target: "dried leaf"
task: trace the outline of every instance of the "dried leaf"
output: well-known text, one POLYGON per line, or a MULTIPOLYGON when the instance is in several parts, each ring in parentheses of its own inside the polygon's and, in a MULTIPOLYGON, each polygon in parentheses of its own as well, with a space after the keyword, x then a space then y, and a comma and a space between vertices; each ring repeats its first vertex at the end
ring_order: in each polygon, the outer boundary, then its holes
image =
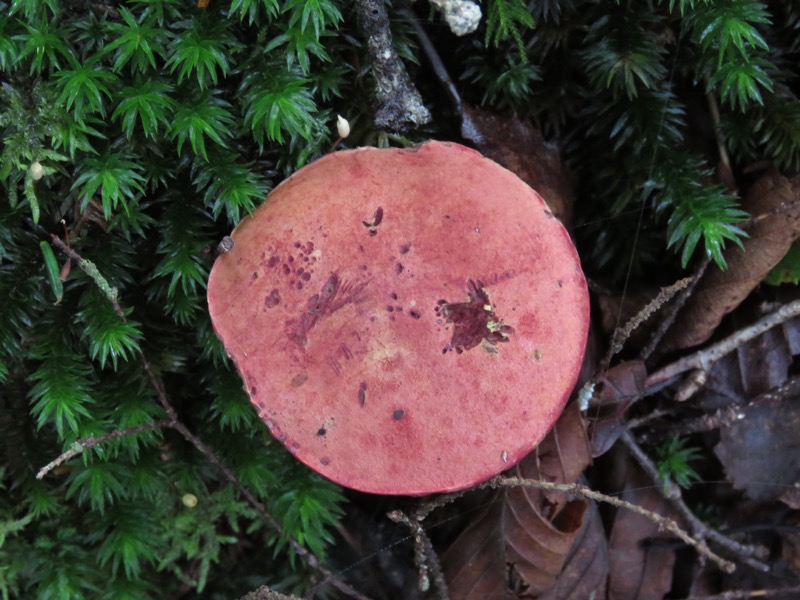
MULTIPOLYGON (((619 509, 614 519, 609 539, 609 598, 623 600, 662 600, 671 589, 676 552, 669 547, 670 534, 662 532, 657 524, 643 516, 628 510, 619 509)), ((675 518, 674 512, 664 498, 638 468, 627 459, 626 479, 620 499, 665 516, 675 518)))
POLYGON ((573 184, 563 163, 557 145, 544 140, 540 132, 529 124, 522 122, 517 116, 505 117, 488 113, 472 107, 463 107, 462 112, 462 136, 473 142, 481 153, 513 172, 543 197, 554 214, 567 226, 571 225, 574 201, 573 184))
POLYGON ((590 440, 593 457, 597 457, 607 452, 625 430, 624 415, 628 409, 643 393, 647 373, 643 361, 628 361, 619 364, 607 371, 598 381, 602 386, 589 403, 587 414, 590 424, 590 440))
POLYGON ((741 408, 738 421, 728 424, 720 429, 720 440, 714 451, 726 470, 728 477, 736 489, 743 490, 752 499, 762 501, 772 500, 779 497, 782 492, 800 482, 800 447, 796 433, 800 430, 800 405, 794 397, 773 399, 770 395, 763 399, 741 408))
MULTIPOLYGON (((457 538, 443 556, 442 561, 451 597, 468 600, 511 597, 509 589, 537 596, 553 591, 568 559, 584 561, 587 553, 571 552, 575 540, 585 538, 584 516, 588 505, 584 501, 570 500, 562 494, 529 488, 513 488, 499 493, 495 502, 457 538)), ((575 482, 590 461, 590 451, 584 423, 575 403, 569 405, 546 439, 514 469, 514 474, 524 478, 570 483, 575 482)), ((579 585, 577 581, 568 583, 567 588, 579 585)))
POLYGON ((564 566, 553 588, 540 596, 540 600, 569 600, 577 598, 595 598, 600 599, 606 597, 606 587, 609 571, 609 564, 606 534, 596 504, 590 503, 584 515, 583 525, 576 535, 564 566))
POLYGON ((711 266, 705 273, 694 292, 680 313, 677 322, 666 338, 663 345, 665 350, 683 349, 702 343, 710 337, 724 316, 736 308, 778 263, 787 252, 796 238, 800 237, 800 176, 789 179, 773 171, 757 180, 750 189, 743 201, 743 208, 754 216, 752 225, 748 230, 750 237, 744 241, 744 250, 732 245, 724 253, 729 266, 725 272, 711 266))

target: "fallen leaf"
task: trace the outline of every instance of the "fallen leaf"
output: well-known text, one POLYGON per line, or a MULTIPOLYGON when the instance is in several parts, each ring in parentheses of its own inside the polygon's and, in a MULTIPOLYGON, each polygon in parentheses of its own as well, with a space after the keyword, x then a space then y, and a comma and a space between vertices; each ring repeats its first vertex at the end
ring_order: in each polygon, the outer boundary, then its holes
MULTIPOLYGON (((614 518, 609 538, 609 584, 608 593, 610 598, 622 600, 661 600, 671 590, 676 552, 670 548, 673 536, 660 530, 658 524, 643 516, 620 507, 614 518)), ((676 518, 675 513, 660 493, 627 455, 624 463, 625 480, 620 499, 667 517, 676 518)))
POLYGON ((540 596, 538 600, 569 600, 577 598, 592 598, 601 599, 606 597, 606 587, 609 571, 609 564, 606 534, 601 519, 599 511, 595 503, 589 503, 583 519, 582 527, 577 533, 564 565, 553 588, 540 596))
POLYGON ((599 389, 590 401, 586 413, 589 420, 589 437, 591 445, 592 456, 597 458, 609 450, 626 429, 624 416, 630 406, 640 397, 644 390, 647 373, 643 361, 627 361, 614 366, 598 379, 599 389))
POLYGON ((731 245, 725 251, 728 269, 723 271, 711 265, 706 271, 689 300, 680 312, 677 321, 664 340, 662 349, 666 351, 687 348, 704 342, 712 335, 724 316, 736 308, 779 262, 787 252, 796 238, 800 237, 800 176, 789 179, 776 172, 771 172, 758 179, 751 187, 742 202, 742 207, 753 216, 752 225, 748 230, 749 237, 743 241, 744 249, 731 245))
MULTIPOLYGON (((495 598, 541 596, 545 594, 557 594, 557 584, 565 589, 581 589, 586 583, 603 580, 596 572, 603 570, 602 555, 597 557, 588 549, 572 548, 591 532, 585 518, 588 505, 584 500, 572 500, 560 493, 520 487, 503 490, 487 510, 464 530, 443 555, 442 562, 451 597, 465 600, 495 598), (595 565, 594 576, 583 583, 575 577, 582 574, 580 565, 595 565)), ((591 460, 585 425, 576 404, 571 403, 543 442, 512 470, 512 474, 523 478, 568 483, 575 482, 591 460)), ((603 538, 593 534, 594 545, 603 543, 603 538)))
POLYGON ((800 430, 800 406, 794 396, 774 399, 771 395, 764 395, 763 400, 755 401, 740 409, 737 420, 720 428, 720 440, 714 450, 735 488, 743 491, 753 500, 766 501, 775 499, 800 481, 800 446, 797 435, 800 430))

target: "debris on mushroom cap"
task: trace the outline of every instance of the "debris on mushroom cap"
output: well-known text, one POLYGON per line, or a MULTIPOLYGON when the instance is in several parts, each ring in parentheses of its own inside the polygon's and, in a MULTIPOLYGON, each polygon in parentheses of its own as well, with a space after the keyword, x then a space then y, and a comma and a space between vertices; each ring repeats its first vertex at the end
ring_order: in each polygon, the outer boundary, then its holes
POLYGON ((566 231, 539 195, 510 172, 472 150, 452 143, 429 142, 410 149, 359 149, 332 153, 292 175, 270 194, 268 201, 234 230, 232 250, 219 256, 210 275, 207 298, 214 327, 242 375, 247 393, 271 432, 303 463, 339 484, 367 492, 387 494, 425 494, 466 488, 508 468, 528 453, 544 437, 561 412, 577 378, 587 335, 589 315, 588 293, 577 254, 566 231))

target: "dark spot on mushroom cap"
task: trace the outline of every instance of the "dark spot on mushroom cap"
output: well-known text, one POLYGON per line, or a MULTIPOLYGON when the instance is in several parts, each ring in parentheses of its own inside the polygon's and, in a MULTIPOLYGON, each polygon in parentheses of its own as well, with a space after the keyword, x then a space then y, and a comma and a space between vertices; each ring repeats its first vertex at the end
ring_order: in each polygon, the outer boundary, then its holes
POLYGON ((324 467, 325 466, 329 465, 330 461, 330 458, 324 456, 320 458, 320 465, 321 463, 324 467))
POLYGON ((363 407, 365 405, 366 397, 367 386, 366 382, 361 382, 359 386, 358 395, 358 399, 359 405, 363 407))
POLYGON ((395 409, 393 413, 393 419, 396 420, 401 420, 405 413, 406 412, 402 409, 395 409))
POLYGON ((402 244, 399 250, 400 254, 405 254, 409 252, 411 245, 410 243, 402 244))
POLYGON ((272 308, 276 306, 280 303, 281 299, 279 290, 277 288, 273 288, 270 293, 265 300, 265 306, 268 308, 272 308))
POLYGON ((404 267, 402 263, 398 262, 395 265, 395 271, 397 275, 399 275, 403 273, 404 269, 404 267))
POLYGON ((291 381, 291 386, 296 388, 301 386, 308 380, 308 376, 305 372, 294 376, 291 381))
POLYGON ((254 386, 250 388, 250 392, 251 396, 253 396, 257 395, 257 388, 254 386))
POLYGON ((415 319, 419 319, 421 318, 421 314, 417 311, 416 310, 412 310, 408 312, 410 316, 415 319))
POLYGON ((275 255, 271 256, 267 263, 267 267, 269 268, 273 268, 277 266, 280 261, 280 257, 278 255, 275 255))
POLYGON ((324 426, 318 429, 317 434, 319 436, 325 436, 327 432, 327 431, 324 426))

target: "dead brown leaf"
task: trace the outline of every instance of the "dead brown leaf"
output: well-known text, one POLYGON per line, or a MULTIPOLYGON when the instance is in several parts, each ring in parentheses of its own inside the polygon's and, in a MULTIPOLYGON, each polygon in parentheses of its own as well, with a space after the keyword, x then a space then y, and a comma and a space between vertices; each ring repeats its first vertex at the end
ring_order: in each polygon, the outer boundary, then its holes
MULTIPOLYGON (((531 488, 513 488, 500 492, 490 507, 457 538, 443 556, 442 561, 451 597, 468 600, 475 599, 522 597, 543 597, 562 598, 559 590, 581 589, 605 579, 603 553, 592 552, 593 548, 576 546, 577 542, 591 540, 592 545, 604 544, 604 539, 592 529, 586 518, 588 504, 581 500, 571 500, 558 492, 547 492, 531 488), (587 577, 587 568, 592 565, 591 577, 587 577)), ((567 483, 575 482, 591 460, 584 422, 575 403, 569 405, 546 439, 511 472, 519 477, 567 483)))
POLYGON ((724 252, 729 268, 724 271, 712 266, 708 268, 693 294, 679 314, 678 320, 665 338, 663 350, 673 350, 686 348, 700 344, 710 337, 725 315, 737 307, 761 281, 786 253, 794 240, 800 237, 800 176, 789 179, 776 172, 771 172, 763 176, 752 185, 742 202, 743 208, 753 215, 752 223, 748 230, 750 237, 744 241, 744 250, 732 245, 724 252))
POLYGON ((609 564, 606 534, 601 520, 599 511, 595 503, 589 503, 583 519, 583 525, 576 535, 564 565, 553 588, 540 596, 540 600, 569 600, 577 598, 604 598, 606 593, 606 584, 609 572, 609 564))
MULTIPOLYGON (((619 509, 614 519, 609 539, 609 597, 613 600, 662 600, 671 588, 675 555, 669 544, 672 540, 669 534, 660 530, 657 524, 643 516, 628 510, 619 509)), ((620 499, 667 517, 676 518, 675 513, 659 491, 651 486, 651 482, 632 462, 630 458, 626 457, 625 480, 620 499)))
POLYGON ((737 415, 738 419, 720 429, 720 440, 714 451, 726 470, 728 477, 736 489, 743 490, 751 499, 763 501, 772 500, 800 482, 800 445, 797 440, 800 429, 800 405, 795 397, 773 399, 767 395, 764 400, 757 401, 741 408, 737 415))
POLYGON ((557 145, 545 141, 537 129, 515 116, 507 117, 488 113, 479 109, 465 106, 462 110, 462 136, 473 143, 480 152, 514 173, 540 194, 545 200, 553 213, 567 226, 571 225, 574 201, 574 191, 572 182, 562 161, 557 145))
POLYGON ((589 434, 592 456, 596 458, 608 451, 622 434, 626 430, 624 416, 629 407, 640 397, 644 390, 647 372, 643 361, 628 361, 619 364, 610 369, 596 380, 600 387, 591 400, 587 412, 590 425, 589 434))

